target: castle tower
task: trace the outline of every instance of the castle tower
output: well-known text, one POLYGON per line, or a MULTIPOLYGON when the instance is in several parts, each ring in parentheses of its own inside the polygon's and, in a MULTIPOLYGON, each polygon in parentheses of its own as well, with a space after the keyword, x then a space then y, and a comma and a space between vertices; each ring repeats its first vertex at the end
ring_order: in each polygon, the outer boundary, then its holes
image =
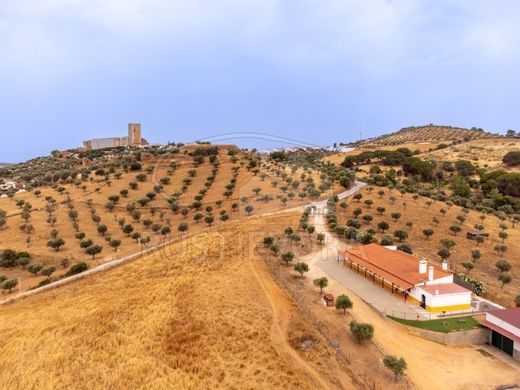
POLYGON ((129 123, 128 126, 128 144, 131 146, 140 145, 142 144, 141 131, 141 124, 135 123, 129 123))

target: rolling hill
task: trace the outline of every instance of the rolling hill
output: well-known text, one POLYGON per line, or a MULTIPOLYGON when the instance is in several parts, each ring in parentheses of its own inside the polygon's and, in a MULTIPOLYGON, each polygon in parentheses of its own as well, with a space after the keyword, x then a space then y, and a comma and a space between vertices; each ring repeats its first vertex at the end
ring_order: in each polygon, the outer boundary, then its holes
POLYGON ((454 141, 467 141, 476 139, 493 138, 499 136, 483 131, 485 130, 475 128, 467 129, 449 126, 440 126, 429 124, 431 125, 406 127, 396 132, 360 141, 354 144, 358 147, 377 146, 386 146, 426 142, 429 143, 434 143, 454 141))

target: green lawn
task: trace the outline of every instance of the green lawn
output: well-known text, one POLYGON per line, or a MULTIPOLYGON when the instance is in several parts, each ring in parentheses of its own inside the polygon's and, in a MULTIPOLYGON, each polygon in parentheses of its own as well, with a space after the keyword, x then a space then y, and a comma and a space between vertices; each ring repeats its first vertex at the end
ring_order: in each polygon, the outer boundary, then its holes
POLYGON ((425 321, 410 320, 406 320, 390 316, 388 317, 397 322, 401 323, 405 325, 419 328, 437 332, 448 333, 454 331, 475 329, 480 327, 479 321, 470 316, 464 317, 448 318, 425 321))

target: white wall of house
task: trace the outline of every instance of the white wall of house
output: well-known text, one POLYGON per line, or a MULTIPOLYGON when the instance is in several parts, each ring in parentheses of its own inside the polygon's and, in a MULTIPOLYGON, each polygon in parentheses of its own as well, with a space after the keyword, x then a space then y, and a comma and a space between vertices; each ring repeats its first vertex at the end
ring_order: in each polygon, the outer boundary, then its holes
POLYGON ((410 295, 416 299, 420 302, 422 301, 422 295, 425 295, 426 305, 430 307, 442 307, 446 306, 467 305, 471 305, 471 291, 466 292, 449 294, 441 294, 435 295, 421 289, 420 286, 416 286, 411 290, 410 295))

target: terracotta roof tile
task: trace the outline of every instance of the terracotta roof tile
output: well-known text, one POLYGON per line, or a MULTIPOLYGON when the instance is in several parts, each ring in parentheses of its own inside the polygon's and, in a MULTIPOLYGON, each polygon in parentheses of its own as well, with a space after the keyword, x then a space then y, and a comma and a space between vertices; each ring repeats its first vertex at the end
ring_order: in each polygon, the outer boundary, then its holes
MULTIPOLYGON (((419 274, 419 259, 412 255, 398 250, 391 250, 380 245, 375 243, 345 250, 345 259, 350 259, 363 266, 369 270, 404 289, 408 289, 414 286, 422 283, 428 281, 428 274, 419 274)), ((443 270, 442 268, 429 262, 428 266, 434 266, 434 278, 437 279, 451 275, 451 272, 443 270)))
POLYGON ((490 314, 516 327, 520 329, 520 307, 516 308, 500 309, 490 311, 489 314, 490 314))

